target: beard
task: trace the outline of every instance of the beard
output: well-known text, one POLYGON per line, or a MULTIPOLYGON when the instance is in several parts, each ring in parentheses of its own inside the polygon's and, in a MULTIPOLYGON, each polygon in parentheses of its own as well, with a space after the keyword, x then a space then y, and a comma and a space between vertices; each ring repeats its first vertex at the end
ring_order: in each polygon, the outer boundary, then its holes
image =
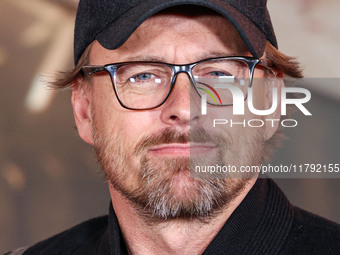
POLYGON ((257 131, 248 136, 241 136, 236 140, 224 134, 209 134, 202 128, 193 128, 187 133, 180 133, 172 128, 167 128, 156 134, 142 138, 137 144, 130 144, 116 133, 110 137, 99 134, 94 123, 93 132, 95 153, 108 182, 127 199, 141 217, 151 224, 167 220, 181 219, 186 220, 199 220, 206 223, 225 209, 228 205, 247 185, 250 179, 257 176, 247 174, 227 175, 212 178, 198 175, 193 178, 191 173, 195 171, 195 166, 224 165, 228 164, 238 166, 260 164, 263 150, 263 136, 261 132, 257 131), (216 150, 204 156, 176 157, 150 157, 147 150, 152 146, 172 143, 210 143, 216 145, 216 150), (137 166, 133 163, 137 158, 137 166))

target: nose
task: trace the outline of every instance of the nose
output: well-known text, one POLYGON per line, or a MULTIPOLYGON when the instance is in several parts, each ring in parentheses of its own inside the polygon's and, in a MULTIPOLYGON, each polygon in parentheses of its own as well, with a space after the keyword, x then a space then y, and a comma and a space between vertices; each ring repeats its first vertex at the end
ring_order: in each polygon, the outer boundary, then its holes
POLYGON ((197 108, 197 102, 196 102, 199 97, 191 83, 189 76, 185 73, 179 73, 176 78, 174 86, 169 97, 163 106, 161 116, 161 121, 168 125, 175 126, 183 131, 188 131, 190 127, 198 118, 198 111, 194 110, 194 108, 197 108))

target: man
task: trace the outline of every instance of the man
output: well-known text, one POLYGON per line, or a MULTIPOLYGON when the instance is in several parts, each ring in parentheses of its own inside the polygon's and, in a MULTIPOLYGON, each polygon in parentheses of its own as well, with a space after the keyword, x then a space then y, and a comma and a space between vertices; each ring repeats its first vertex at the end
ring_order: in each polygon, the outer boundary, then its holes
MULTIPOLYGON (((242 108, 250 99, 255 109, 269 109, 274 101, 271 95, 279 92, 284 85, 282 76, 302 77, 297 62, 279 52, 265 1, 248 0, 176 1, 100 1, 80 0, 75 29, 75 68, 71 72, 65 73, 54 84, 58 87, 73 86, 72 102, 76 124, 81 138, 93 146, 103 171, 107 177, 112 201, 109 216, 91 220, 28 248, 18 250, 12 254, 294 254, 340 254, 340 227, 335 224, 290 205, 278 187, 270 179, 258 179, 257 173, 230 172, 224 175, 210 177, 194 171, 199 167, 232 165, 238 170, 243 166, 260 165, 270 152, 270 148, 278 138, 278 122, 255 129, 248 126, 237 125, 226 127, 213 127, 213 120, 227 117, 237 123, 252 119, 255 115, 246 107, 242 116, 234 114, 236 99, 233 94, 242 91, 242 108), (205 100, 207 104, 207 114, 201 113, 205 100)), ((271 119, 280 119, 279 109, 265 116, 271 119)))

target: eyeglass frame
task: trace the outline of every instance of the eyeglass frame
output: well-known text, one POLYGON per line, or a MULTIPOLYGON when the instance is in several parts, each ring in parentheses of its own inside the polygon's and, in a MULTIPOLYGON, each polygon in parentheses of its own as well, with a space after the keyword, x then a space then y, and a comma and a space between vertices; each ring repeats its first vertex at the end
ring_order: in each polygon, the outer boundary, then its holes
MULTIPOLYGON (((192 69, 197 65, 203 62, 210 61, 227 59, 228 60, 239 60, 243 61, 248 65, 249 69, 249 87, 253 86, 252 85, 254 71, 257 65, 259 65, 272 72, 273 73, 273 69, 268 66, 267 60, 253 57, 243 56, 229 56, 225 57, 210 58, 183 65, 177 65, 164 62, 150 61, 137 61, 123 62, 113 63, 102 65, 86 65, 81 68, 85 75, 90 75, 101 72, 105 72, 109 73, 115 94, 121 106, 126 109, 139 111, 149 110, 157 108, 164 104, 169 97, 173 89, 178 73, 186 73, 189 77, 191 83, 200 97, 201 97, 192 74, 192 69), (166 66, 170 68, 172 72, 171 77, 171 82, 170 86, 169 91, 165 98, 162 102, 155 106, 147 108, 132 108, 125 105, 122 101, 117 90, 116 77, 116 72, 118 68, 128 64, 158 64, 166 66)), ((230 106, 234 104, 228 104, 226 105, 216 105, 219 106, 230 106)))

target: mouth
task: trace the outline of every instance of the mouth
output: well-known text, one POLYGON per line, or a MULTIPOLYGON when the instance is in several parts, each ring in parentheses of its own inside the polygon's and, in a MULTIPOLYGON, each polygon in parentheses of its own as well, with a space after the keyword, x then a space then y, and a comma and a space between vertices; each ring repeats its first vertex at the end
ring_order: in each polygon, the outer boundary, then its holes
POLYGON ((180 156, 184 157, 188 157, 191 155, 206 154, 210 152, 216 148, 216 145, 207 143, 188 143, 184 144, 176 143, 172 143, 170 144, 163 144, 155 146, 150 147, 148 151, 148 153, 158 156, 169 156, 180 157, 180 156))

